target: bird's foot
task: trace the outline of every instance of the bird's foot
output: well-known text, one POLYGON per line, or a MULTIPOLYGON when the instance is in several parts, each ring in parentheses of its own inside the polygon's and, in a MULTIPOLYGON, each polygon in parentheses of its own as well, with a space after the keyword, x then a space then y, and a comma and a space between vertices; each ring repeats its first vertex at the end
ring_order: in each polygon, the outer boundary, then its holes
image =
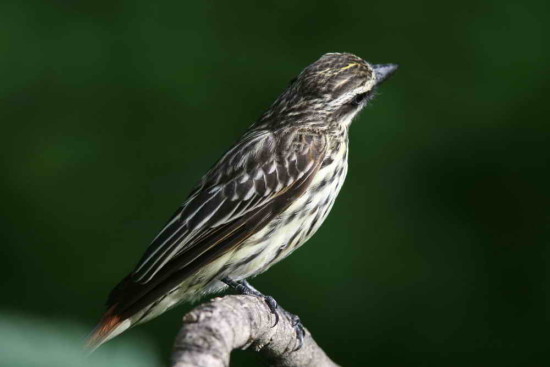
POLYGON ((279 308, 278 304, 273 297, 265 295, 256 289, 245 280, 235 281, 227 277, 220 280, 224 283, 233 289, 241 294, 246 295, 250 295, 262 298, 267 305, 271 312, 275 316, 275 321, 272 327, 277 325, 280 319, 279 312, 278 314, 279 308))
POLYGON ((301 349, 303 345, 304 338, 306 334, 305 329, 299 317, 279 307, 277 302, 273 297, 264 295, 245 280, 235 281, 229 278, 223 278, 222 282, 241 294, 255 296, 263 299, 275 317, 275 322, 272 327, 276 326, 280 319, 279 312, 281 311, 286 313, 296 334, 297 340, 297 345, 294 351, 301 349))

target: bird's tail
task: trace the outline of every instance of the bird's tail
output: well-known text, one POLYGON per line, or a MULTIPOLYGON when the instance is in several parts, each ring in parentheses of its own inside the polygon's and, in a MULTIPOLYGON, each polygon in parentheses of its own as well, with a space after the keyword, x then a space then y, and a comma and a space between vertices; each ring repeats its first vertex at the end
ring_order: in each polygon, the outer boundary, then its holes
POLYGON ((115 313, 115 305, 107 310, 89 337, 86 344, 86 348, 92 352, 104 343, 125 331, 132 325, 131 319, 124 319, 115 313))

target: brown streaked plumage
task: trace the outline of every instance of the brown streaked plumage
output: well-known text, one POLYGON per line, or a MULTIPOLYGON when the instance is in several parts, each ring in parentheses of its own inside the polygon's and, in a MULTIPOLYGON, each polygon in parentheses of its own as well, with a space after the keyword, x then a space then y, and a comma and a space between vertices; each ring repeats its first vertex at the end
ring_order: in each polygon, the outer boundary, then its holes
POLYGON ((134 270, 113 289, 107 303, 108 309, 90 340, 90 347, 96 347, 134 325, 149 320, 181 302, 223 289, 228 281, 241 282, 262 272, 288 255, 313 235, 327 216, 342 185, 347 171, 348 128, 353 118, 366 104, 378 84, 396 69, 393 65, 371 65, 354 55, 333 53, 325 55, 302 71, 274 103, 228 152, 208 171, 199 184, 152 242, 134 270))

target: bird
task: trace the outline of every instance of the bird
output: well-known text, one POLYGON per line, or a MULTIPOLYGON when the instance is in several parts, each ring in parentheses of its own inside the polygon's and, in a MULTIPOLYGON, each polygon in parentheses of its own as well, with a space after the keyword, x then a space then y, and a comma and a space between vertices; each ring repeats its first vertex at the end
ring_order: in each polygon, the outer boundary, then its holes
POLYGON ((261 296, 278 318, 276 301, 255 289, 248 281, 286 257, 312 237, 327 217, 344 182, 348 169, 348 134, 351 123, 375 95, 378 87, 398 69, 397 64, 371 64, 352 53, 326 53, 301 71, 288 85, 275 101, 244 133, 241 137, 207 172, 152 241, 131 273, 119 282, 109 294, 105 312, 88 340, 88 347, 94 349, 133 326, 146 322, 183 302, 192 302, 206 295, 220 292, 229 287, 240 293, 261 296))

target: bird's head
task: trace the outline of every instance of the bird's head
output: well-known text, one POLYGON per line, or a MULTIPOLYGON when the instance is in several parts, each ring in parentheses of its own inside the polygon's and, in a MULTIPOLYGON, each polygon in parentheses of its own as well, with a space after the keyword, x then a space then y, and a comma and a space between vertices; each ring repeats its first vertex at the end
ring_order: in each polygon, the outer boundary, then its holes
POLYGON ((398 65, 392 64, 373 65, 350 53, 327 53, 313 63, 308 66, 294 79, 268 112, 271 115, 276 114, 278 119, 287 119, 297 123, 324 123, 349 125, 354 116, 365 107, 369 100, 373 97, 377 87, 396 71, 398 65))

